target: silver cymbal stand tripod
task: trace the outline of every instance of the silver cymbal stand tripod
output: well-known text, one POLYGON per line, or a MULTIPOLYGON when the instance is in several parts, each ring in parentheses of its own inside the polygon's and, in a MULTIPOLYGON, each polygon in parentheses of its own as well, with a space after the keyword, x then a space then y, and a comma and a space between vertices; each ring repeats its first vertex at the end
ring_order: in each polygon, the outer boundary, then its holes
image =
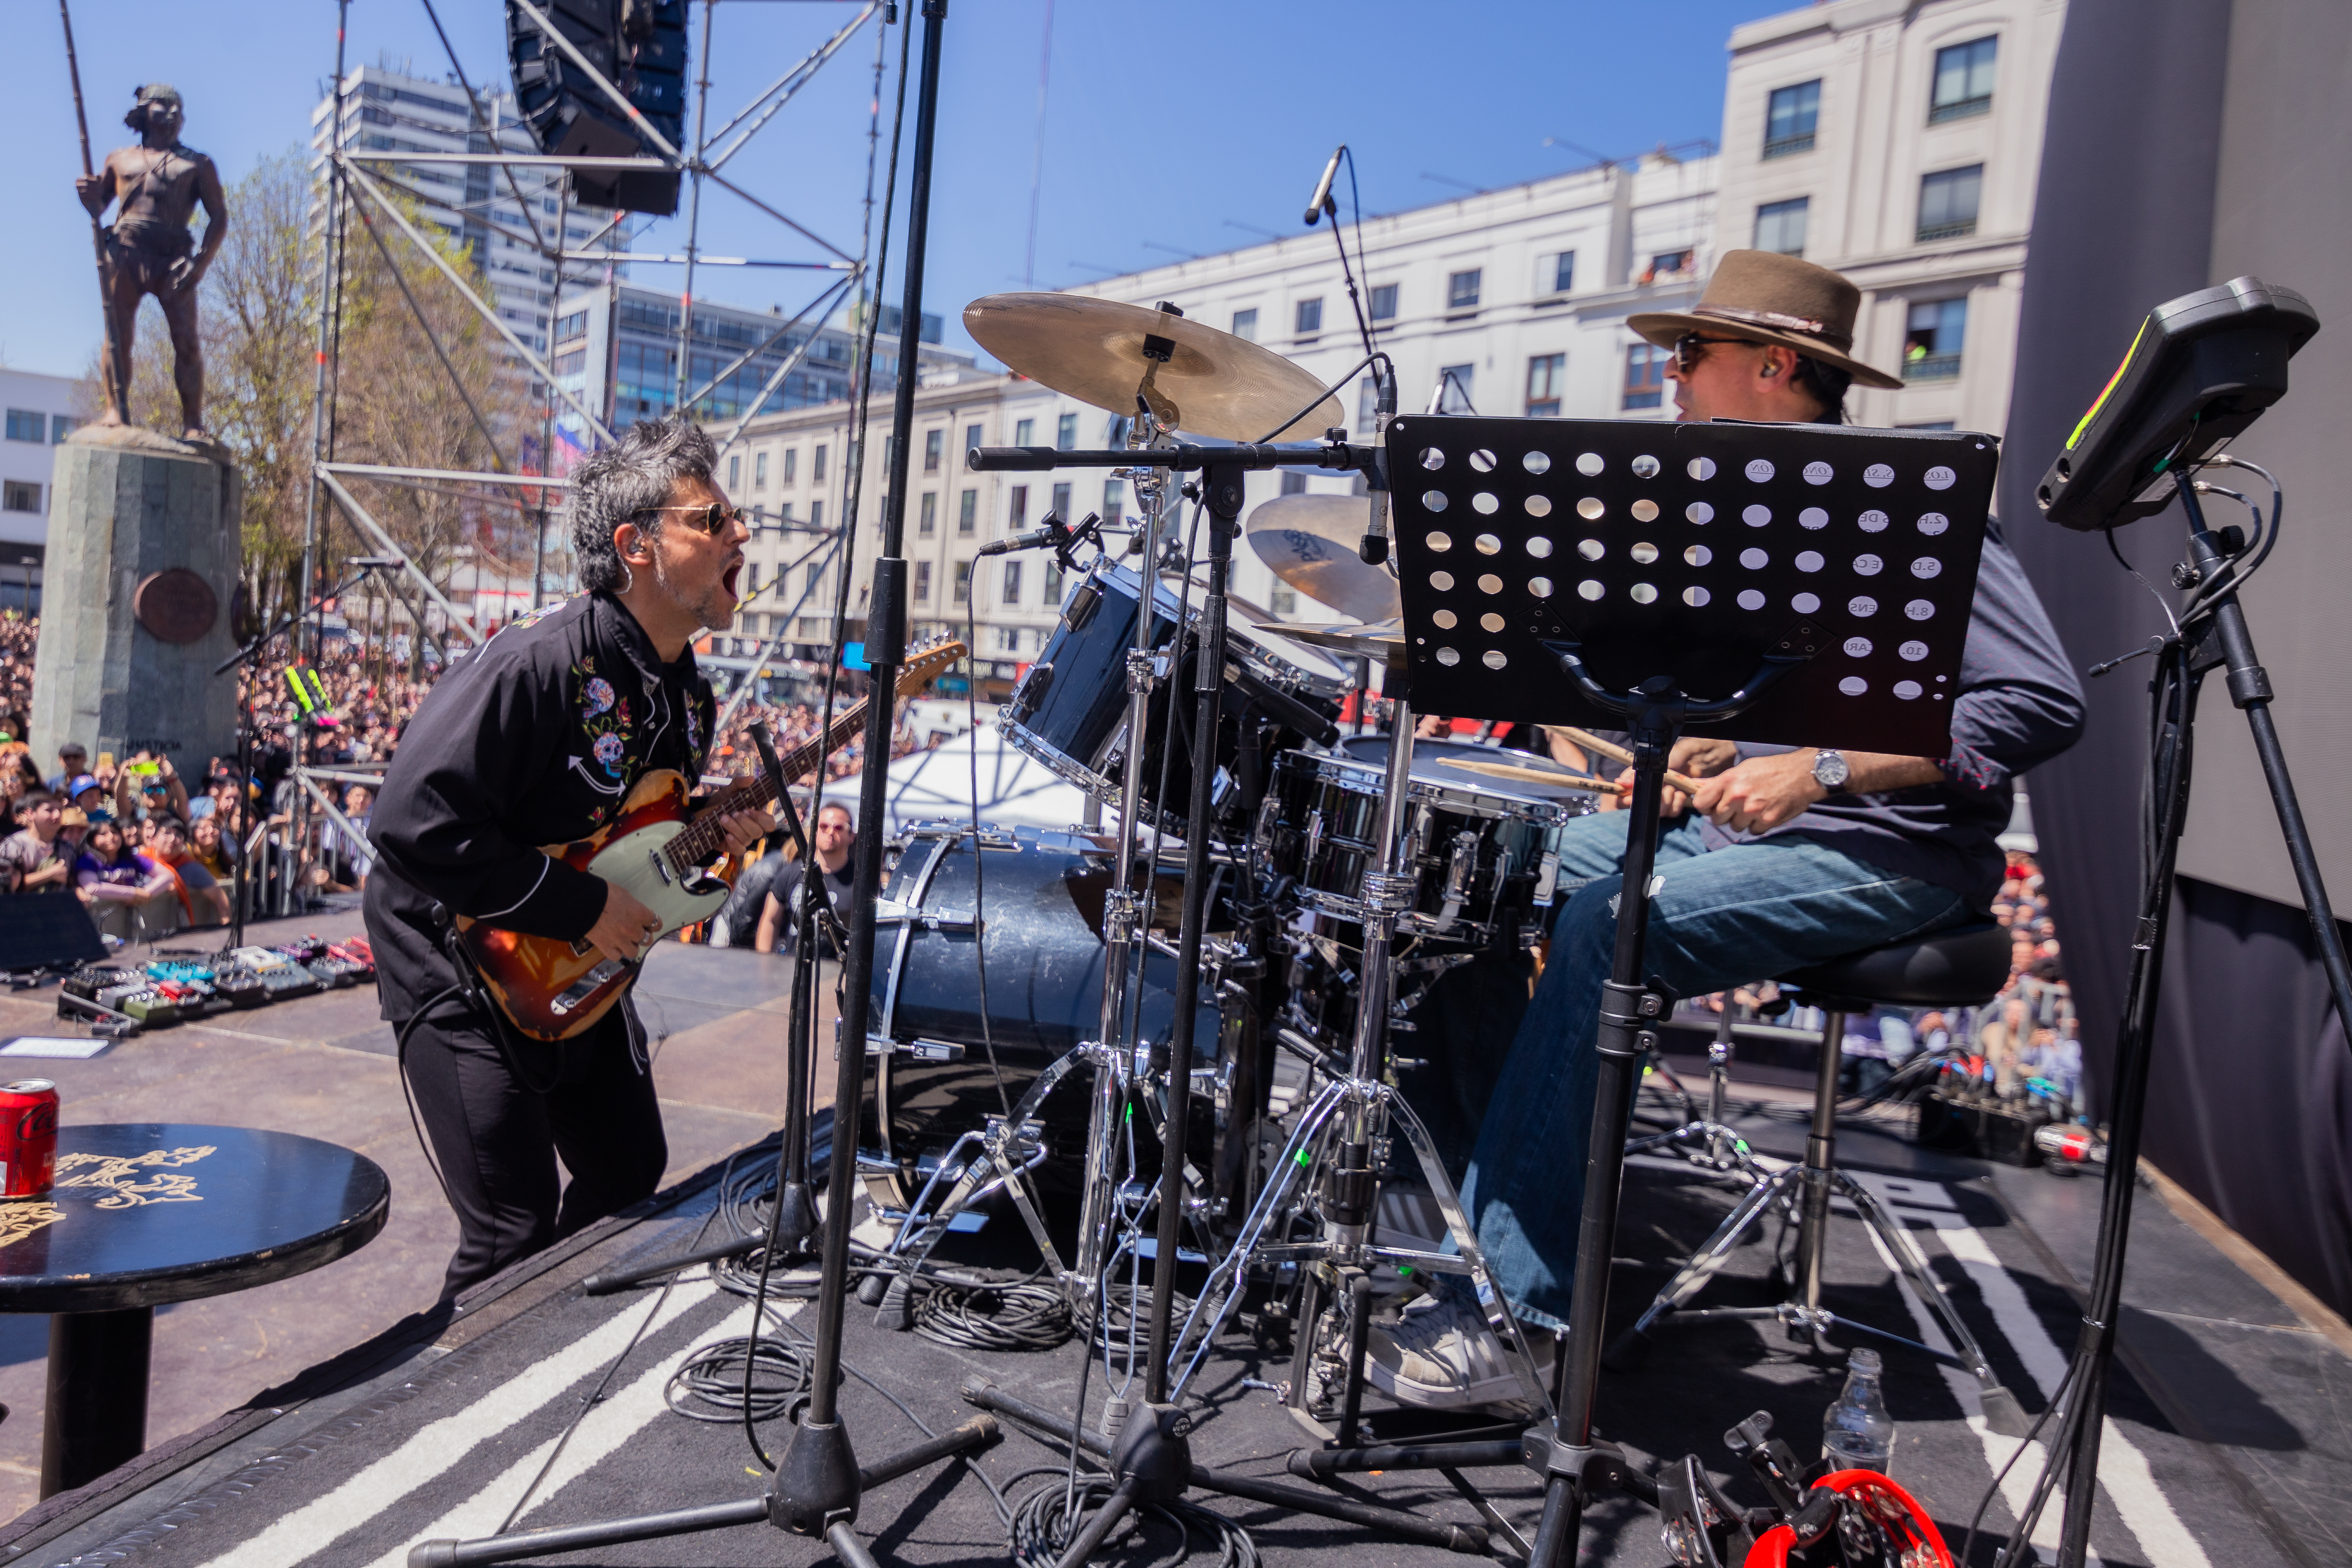
MULTIPOLYGON (((1347 1072, 1328 1079, 1308 1101, 1230 1250, 1213 1270, 1172 1348, 1171 1363, 1181 1363, 1171 1398, 1179 1398, 1240 1298, 1248 1268, 1295 1263, 1310 1268, 1309 1287, 1297 1321, 1303 1346, 1313 1333, 1326 1270, 1348 1303, 1349 1348, 1337 1447, 1357 1447, 1374 1267, 1382 1264, 1466 1277, 1481 1301, 1502 1313, 1509 1342, 1523 1362, 1522 1382, 1549 1418, 1550 1401, 1526 1340, 1500 1291, 1494 1288, 1471 1222, 1421 1120, 1381 1078, 1387 1062, 1393 986, 1392 953, 1399 917, 1410 906, 1416 881, 1405 865, 1413 716, 1408 700, 1396 700, 1377 837, 1379 867, 1366 875, 1362 893, 1363 950, 1358 1009, 1347 1072), (1392 1129, 1403 1131, 1460 1253, 1451 1255, 1381 1243, 1373 1228, 1384 1154, 1392 1129), (1311 1193, 1324 1222, 1321 1238, 1289 1242, 1282 1231, 1296 1204, 1311 1193)), ((1294 1377, 1289 1397, 1294 1410, 1304 1408, 1303 1378, 1294 1377)), ((1390 689, 1401 686, 1402 669, 1391 665, 1390 689)))
MULTIPOLYGON (((1180 494, 1175 473, 1165 467, 1139 467, 1121 472, 1132 482, 1144 521, 1136 644, 1127 652, 1129 764, 1122 772, 1114 880, 1105 903, 1106 963, 1097 1040, 1083 1041, 1045 1068, 1007 1115, 993 1115, 956 1141, 917 1195, 885 1254, 903 1268, 883 1302, 903 1306, 908 1285, 961 1212, 1001 1189, 1007 1191, 1076 1317, 1092 1317, 1112 1253, 1111 1232, 1122 1217, 1131 1243, 1139 1238, 1143 1204, 1120 1202, 1121 1108, 1139 1083, 1150 1088, 1150 1046, 1139 1043, 1141 979, 1150 931, 1145 912, 1150 893, 1137 885, 1141 851, 1141 756, 1153 692, 1171 677, 1181 634, 1165 653, 1154 644, 1154 589, 1163 526, 1180 494), (1028 1173, 1044 1159, 1038 1112, 1047 1097, 1081 1067, 1093 1068, 1076 1260, 1066 1265, 1047 1233, 1028 1173)), ((1170 437, 1142 396, 1128 439, 1130 450, 1171 444, 1170 437)), ((1149 1092, 1139 1096, 1155 1125, 1162 1120, 1149 1092)))

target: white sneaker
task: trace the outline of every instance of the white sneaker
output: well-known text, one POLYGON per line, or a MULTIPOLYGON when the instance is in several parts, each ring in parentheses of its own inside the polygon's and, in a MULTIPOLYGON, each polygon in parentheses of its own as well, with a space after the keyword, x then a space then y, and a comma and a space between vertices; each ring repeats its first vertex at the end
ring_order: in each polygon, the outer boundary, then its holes
POLYGON ((1433 1408, 1533 1404, 1532 1395, 1522 1381, 1520 1364, 1475 1308, 1464 1308, 1449 1298, 1410 1308, 1394 1325, 1375 1322, 1370 1327, 1365 1374, 1370 1384, 1402 1404, 1433 1408))

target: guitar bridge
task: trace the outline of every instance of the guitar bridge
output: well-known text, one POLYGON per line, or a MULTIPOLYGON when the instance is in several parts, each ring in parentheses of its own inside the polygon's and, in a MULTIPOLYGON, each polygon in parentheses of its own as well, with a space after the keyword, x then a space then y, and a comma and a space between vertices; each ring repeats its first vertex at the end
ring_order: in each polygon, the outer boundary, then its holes
POLYGON ((562 1016, 591 998, 604 984, 625 972, 627 965, 616 960, 606 959, 551 1000, 550 1011, 558 1017, 562 1016))

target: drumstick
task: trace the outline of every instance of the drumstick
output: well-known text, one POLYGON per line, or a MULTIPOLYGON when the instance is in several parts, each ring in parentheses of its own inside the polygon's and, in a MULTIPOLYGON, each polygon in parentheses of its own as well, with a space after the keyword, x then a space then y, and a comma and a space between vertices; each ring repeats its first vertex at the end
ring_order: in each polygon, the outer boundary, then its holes
MULTIPOLYGON (((1559 733, 1582 749, 1631 765, 1635 761, 1632 752, 1582 730, 1570 726, 1548 724, 1540 727, 1559 733)), ((1683 774, 1669 770, 1664 780, 1670 786, 1686 793, 1696 793, 1696 782, 1683 774)))
POLYGON ((1446 758, 1443 766, 1496 777, 1540 783, 1565 787, 1622 793, 1618 785, 1609 781, 1571 773, 1548 771, 1503 763, 1446 758))

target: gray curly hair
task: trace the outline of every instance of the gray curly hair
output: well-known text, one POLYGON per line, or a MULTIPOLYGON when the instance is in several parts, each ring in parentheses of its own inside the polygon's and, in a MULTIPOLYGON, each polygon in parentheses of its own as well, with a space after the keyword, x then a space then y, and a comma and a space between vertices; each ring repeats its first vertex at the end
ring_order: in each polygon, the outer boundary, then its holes
POLYGON ((658 536, 665 515, 653 510, 667 504, 679 480, 709 480, 717 459, 716 447, 708 434, 688 417, 677 416, 636 423, 613 446, 598 451, 575 468, 566 512, 579 577, 591 591, 622 591, 629 575, 614 544, 615 530, 634 521, 648 539, 658 536))

